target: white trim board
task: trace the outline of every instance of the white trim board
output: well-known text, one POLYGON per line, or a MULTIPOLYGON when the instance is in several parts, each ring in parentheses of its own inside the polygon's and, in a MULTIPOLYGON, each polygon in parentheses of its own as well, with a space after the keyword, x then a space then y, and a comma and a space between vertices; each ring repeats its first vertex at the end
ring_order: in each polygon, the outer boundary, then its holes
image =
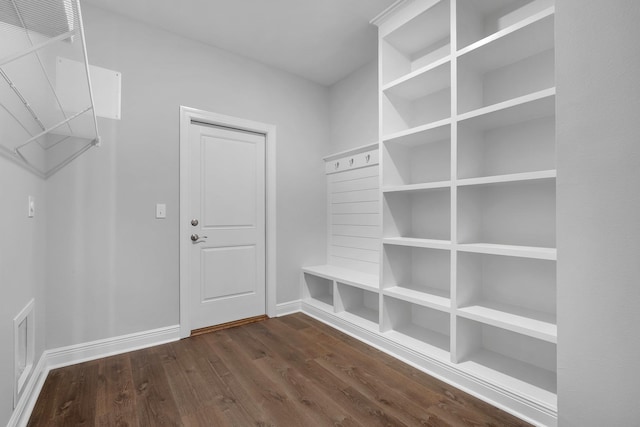
POLYGON ((176 325, 167 327, 105 339, 44 351, 25 387, 23 392, 6 427, 22 427, 27 425, 29 418, 48 375, 51 370, 80 363, 176 341, 180 339, 180 325, 176 325))
POLYGON ((189 321, 189 261, 188 257, 190 241, 186 237, 190 235, 188 214, 189 200, 188 184, 189 186, 188 135, 189 126, 193 121, 264 134, 266 143, 266 313, 268 317, 277 317, 276 288, 276 170, 276 126, 244 119, 215 113, 189 107, 181 106, 180 111, 180 277, 180 336, 184 338, 189 336, 191 332, 189 321))
POLYGON ((288 302, 284 303, 277 304, 276 316, 279 317, 299 312, 301 311, 301 300, 297 300, 288 302))

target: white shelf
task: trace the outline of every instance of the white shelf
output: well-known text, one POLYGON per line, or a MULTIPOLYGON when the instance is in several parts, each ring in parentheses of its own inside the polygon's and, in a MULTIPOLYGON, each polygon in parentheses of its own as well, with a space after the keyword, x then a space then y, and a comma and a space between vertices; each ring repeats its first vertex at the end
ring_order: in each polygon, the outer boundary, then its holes
POLYGON ((486 128, 505 126, 532 119, 538 114, 542 117, 549 115, 550 107, 553 107, 555 100, 556 89, 553 87, 491 105, 467 112, 458 116, 458 121, 463 122, 472 119, 487 116, 485 123, 486 128), (501 113, 491 117, 488 116, 494 113, 501 113), (525 107, 520 109, 517 107, 525 107))
POLYGON ((418 5, 421 10, 415 10, 416 14, 398 25, 387 27, 380 32, 381 38, 380 40, 383 52, 382 59, 382 77, 385 83, 389 82, 451 54, 450 37, 450 6, 449 1, 441 0, 425 7, 418 5))
POLYGON ((427 307, 447 312, 449 312, 451 305, 451 300, 446 291, 434 288, 426 288, 423 290, 416 290, 417 286, 410 286, 394 286, 383 290, 383 294, 389 296, 405 301, 427 307))
POLYGON ((395 330, 390 330, 382 334, 395 342, 418 352, 446 361, 450 361, 449 345, 450 345, 448 336, 412 324, 402 326, 395 330))
POLYGON ((447 250, 452 249, 452 245, 451 241, 444 240, 428 239, 411 238, 403 237, 390 237, 383 239, 383 244, 388 245, 393 245, 411 247, 423 248, 440 249, 447 250))
POLYGON ((382 140, 385 142, 391 142, 411 146, 444 140, 450 138, 450 126, 452 122, 451 118, 447 118, 445 119, 390 134, 385 135, 382 140))
POLYGON ((320 295, 322 296, 317 296, 304 299, 304 302, 319 309, 330 313, 334 313, 333 304, 333 299, 331 295, 320 295))
POLYGON ((457 55, 459 59, 478 71, 485 71, 500 68, 553 48, 554 44, 554 19, 555 7, 550 7, 511 26, 495 33, 458 51, 457 55))
POLYGON ((378 311, 361 306, 360 307, 336 313, 336 315, 353 324, 372 331, 378 332, 379 328, 378 324, 379 316, 378 311))
MULTIPOLYGON (((533 247, 513 245, 494 244, 486 243, 466 243, 457 245, 457 250, 467 252, 485 254, 509 256, 548 260, 557 260, 557 251, 555 248, 533 247)), ((387 239, 383 240, 385 244, 387 239)))
POLYGON ((557 328, 555 315, 527 309, 515 306, 486 301, 481 301, 476 304, 464 307, 458 309, 458 314, 463 317, 522 334, 553 343, 557 343, 557 328))
POLYGON ((436 189, 449 188, 451 185, 451 181, 440 181, 438 182, 432 182, 417 184, 406 185, 392 186, 383 187, 382 190, 383 193, 406 192, 428 191, 429 190, 436 189))
POLYGON ((379 280, 378 276, 347 269, 331 265, 319 265, 315 266, 309 266, 301 268, 303 272, 324 278, 330 280, 334 280, 338 282, 360 288, 365 290, 377 292, 379 288, 379 280))
POLYGON ((556 179, 556 170, 547 170, 545 171, 540 171, 521 173, 492 176, 472 178, 461 179, 457 181, 457 186, 487 185, 488 184, 503 183, 527 181, 551 179, 556 179))
POLYGON ((447 88, 451 86, 451 71, 450 56, 444 58, 408 74, 386 85, 382 88, 383 92, 397 96, 409 100, 413 100, 418 99, 447 88))
POLYGON ((483 131, 500 127, 504 127, 540 118, 553 116, 555 113, 555 97, 556 93, 555 88, 549 88, 541 91, 497 104, 472 111, 466 113, 458 116, 458 121, 463 125, 472 129, 483 131))
POLYGON ((457 366, 464 370, 493 384, 497 384, 519 396, 523 396, 540 403, 551 410, 557 408, 557 379, 555 373, 484 349, 475 353, 457 366))

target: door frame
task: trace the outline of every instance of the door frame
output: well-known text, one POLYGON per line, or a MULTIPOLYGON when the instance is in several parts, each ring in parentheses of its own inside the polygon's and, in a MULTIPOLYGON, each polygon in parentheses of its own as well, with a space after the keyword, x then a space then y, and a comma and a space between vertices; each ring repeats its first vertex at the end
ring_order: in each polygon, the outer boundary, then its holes
POLYGON ((188 337, 191 333, 190 320, 190 270, 189 266, 190 242, 189 237, 191 233, 188 216, 190 203, 189 191, 190 187, 189 146, 189 129, 193 120, 203 123, 259 133, 264 135, 266 144, 265 151, 265 238, 266 272, 265 283, 266 299, 265 304, 267 316, 272 317, 276 316, 276 138, 276 126, 235 117, 184 106, 180 106, 180 182, 179 189, 180 209, 179 218, 180 224, 179 233, 180 243, 179 247, 180 255, 179 277, 180 283, 180 338, 188 337))

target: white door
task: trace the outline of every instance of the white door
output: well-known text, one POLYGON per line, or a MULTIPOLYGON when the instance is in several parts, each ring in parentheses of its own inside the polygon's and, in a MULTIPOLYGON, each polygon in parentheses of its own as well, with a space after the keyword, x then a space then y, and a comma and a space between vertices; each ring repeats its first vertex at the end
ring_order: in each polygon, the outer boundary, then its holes
POLYGON ((265 136, 244 131, 192 123, 189 129, 190 161, 190 226, 191 231, 190 274, 190 324, 192 330, 266 314, 265 282, 265 136))

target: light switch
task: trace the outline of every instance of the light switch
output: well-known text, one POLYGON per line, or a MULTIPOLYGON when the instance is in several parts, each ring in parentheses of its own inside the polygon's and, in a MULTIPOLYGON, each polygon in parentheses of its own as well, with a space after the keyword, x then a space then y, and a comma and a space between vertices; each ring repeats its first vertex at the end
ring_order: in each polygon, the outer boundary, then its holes
POLYGON ((162 219, 166 218, 166 204, 156 204, 156 218, 158 219, 162 219))
POLYGON ((29 218, 33 218, 35 214, 35 200, 33 196, 29 196, 28 199, 28 216, 29 218))

